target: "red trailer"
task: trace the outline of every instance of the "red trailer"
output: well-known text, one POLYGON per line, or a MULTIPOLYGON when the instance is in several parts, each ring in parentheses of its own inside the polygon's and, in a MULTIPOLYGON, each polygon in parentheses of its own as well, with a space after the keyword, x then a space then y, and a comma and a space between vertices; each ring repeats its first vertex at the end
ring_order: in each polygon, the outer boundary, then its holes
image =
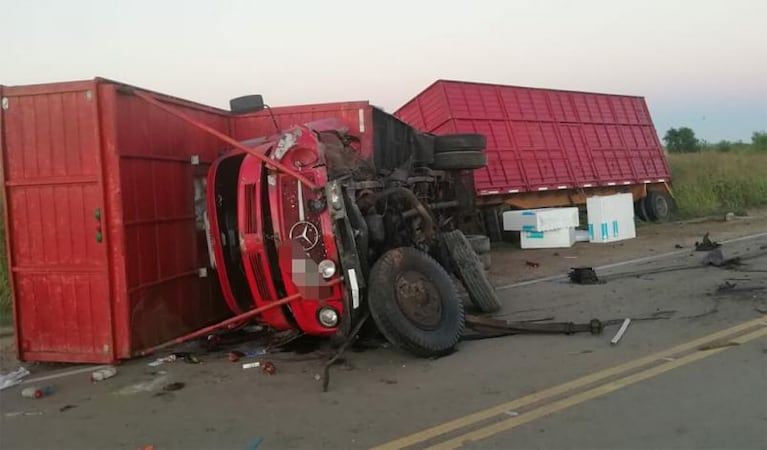
MULTIPOLYGON (((142 350, 228 316, 216 278, 207 274, 208 254, 204 232, 205 178, 208 167, 227 145, 137 98, 121 94, 119 85, 105 79, 2 88, 2 108, 0 112, 0 145, 10 277, 14 294, 14 316, 19 357, 26 360, 106 363, 133 356, 142 350)), ((229 112, 154 93, 155 97, 219 131, 229 134, 229 112)))
POLYGON ((474 171, 474 187, 480 205, 506 205, 510 207, 523 208, 584 204, 586 196, 630 191, 638 202, 638 214, 663 219, 667 216, 670 196, 670 170, 643 97, 591 93, 442 80, 438 80, 396 111, 395 115, 418 129, 439 135, 451 133, 480 133, 487 137, 488 167, 474 171))

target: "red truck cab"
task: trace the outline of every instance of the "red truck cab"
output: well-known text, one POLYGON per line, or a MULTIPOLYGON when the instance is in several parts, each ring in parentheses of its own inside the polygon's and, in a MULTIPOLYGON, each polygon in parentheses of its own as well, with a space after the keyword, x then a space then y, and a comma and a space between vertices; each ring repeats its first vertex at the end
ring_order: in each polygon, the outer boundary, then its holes
MULTIPOLYGON (((266 309, 259 320, 275 329, 297 328, 310 335, 328 335, 336 332, 344 309, 344 291, 340 281, 339 259, 332 221, 325 204, 323 190, 309 188, 292 176, 272 170, 254 156, 234 149, 217 160, 211 168, 208 178, 208 207, 210 227, 210 241, 225 299, 233 313, 239 314, 253 308, 262 307, 287 296, 298 294, 301 298, 281 307, 266 309)), ((320 140, 323 132, 345 129, 338 121, 321 121, 292 128, 274 136, 247 141, 243 144, 270 158, 295 169, 318 186, 325 186, 328 177, 320 140)))

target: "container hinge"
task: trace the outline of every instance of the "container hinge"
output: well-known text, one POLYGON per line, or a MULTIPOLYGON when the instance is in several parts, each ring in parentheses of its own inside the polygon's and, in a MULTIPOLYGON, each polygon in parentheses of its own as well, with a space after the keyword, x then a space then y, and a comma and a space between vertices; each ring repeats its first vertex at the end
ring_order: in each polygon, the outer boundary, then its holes
POLYGON ((3 97, 1 102, 3 111, 4 110, 8 110, 9 108, 9 100, 7 97, 3 97))
POLYGON ((197 272, 199 278, 205 278, 208 276, 208 272, 207 268, 198 268, 197 272))
POLYGON ((89 102, 92 101, 93 95, 93 94, 92 90, 87 90, 85 93, 86 100, 89 102))
POLYGON ((199 165, 200 163, 200 159, 199 155, 191 155, 190 160, 191 165, 199 165))

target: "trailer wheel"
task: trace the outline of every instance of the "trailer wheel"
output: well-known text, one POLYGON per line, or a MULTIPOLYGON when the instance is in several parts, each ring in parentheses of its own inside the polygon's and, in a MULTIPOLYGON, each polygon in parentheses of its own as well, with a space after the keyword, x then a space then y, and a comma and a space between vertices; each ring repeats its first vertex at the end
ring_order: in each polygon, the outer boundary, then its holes
POLYGON ((479 256, 475 253, 465 235, 459 229, 442 234, 443 239, 449 251, 452 265, 456 273, 463 283, 473 304, 483 312, 494 312, 499 310, 501 305, 494 288, 487 278, 483 269, 483 264, 479 256))
POLYGON ((672 202, 668 195, 662 192, 650 191, 645 198, 645 207, 648 217, 652 220, 658 222, 665 222, 670 218, 672 209, 672 202))
POLYGON ((645 198, 642 198, 634 203, 634 207, 635 215, 641 220, 646 222, 650 221, 647 211, 645 202, 645 198))
POLYGON ((371 314, 380 331, 389 342, 401 349, 419 356, 429 357, 443 355, 449 353, 461 337, 464 327, 464 310, 451 279, 443 267, 427 254, 413 248, 401 247, 386 252, 373 266, 370 273, 368 289, 368 303, 371 314))
POLYGON ((487 166, 487 157, 482 151, 457 151, 445 153, 435 153, 432 168, 439 170, 453 170, 476 169, 487 166))
POLYGON ((486 137, 480 134, 451 134, 447 135, 437 136, 435 139, 434 149, 435 153, 442 153, 468 151, 480 151, 485 149, 487 144, 486 137))

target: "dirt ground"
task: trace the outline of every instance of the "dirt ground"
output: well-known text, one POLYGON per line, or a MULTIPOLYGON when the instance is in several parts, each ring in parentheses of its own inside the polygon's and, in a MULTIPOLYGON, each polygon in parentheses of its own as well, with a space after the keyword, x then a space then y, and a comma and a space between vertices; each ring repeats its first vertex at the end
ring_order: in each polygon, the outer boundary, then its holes
POLYGON ((649 257, 671 252, 681 252, 694 249, 695 242, 700 241, 705 233, 710 233, 710 238, 716 241, 722 241, 763 232, 767 232, 767 210, 754 210, 748 212, 748 216, 736 217, 728 221, 721 217, 714 217, 658 224, 642 222, 637 223, 637 239, 605 244, 582 242, 577 242, 572 248, 562 249, 534 249, 520 250, 518 244, 502 243, 494 244, 491 254, 490 276, 494 285, 501 287, 513 283, 566 273, 573 267, 595 267, 638 258, 649 257), (536 267, 527 264, 527 261, 540 264, 536 267))

